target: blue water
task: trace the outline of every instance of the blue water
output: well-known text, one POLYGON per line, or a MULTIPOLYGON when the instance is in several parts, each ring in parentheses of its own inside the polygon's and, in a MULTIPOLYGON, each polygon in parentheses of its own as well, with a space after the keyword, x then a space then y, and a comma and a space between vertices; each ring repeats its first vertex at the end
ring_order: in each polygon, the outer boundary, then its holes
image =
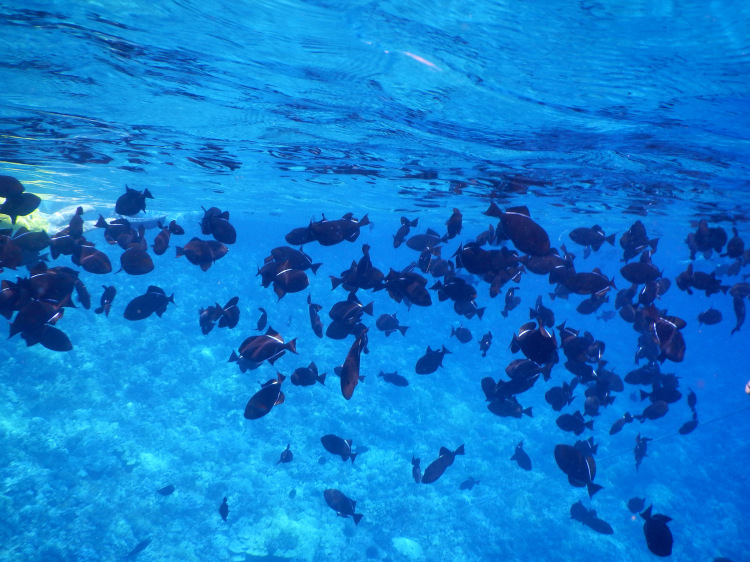
MULTIPOLYGON (((0 559, 16 561, 118 560, 149 538, 137 560, 650 560, 640 517, 629 512, 626 500, 637 495, 673 520, 674 560, 748 559, 750 401, 746 395, 748 326, 730 336, 735 320, 731 296, 681 292, 673 282, 691 260, 685 240, 700 218, 750 241, 750 111, 750 6, 740 2, 567 2, 166 1, 123 0, 94 3, 15 1, 0 6, 0 175, 12 175, 43 199, 39 209, 19 223, 53 233, 67 225, 66 207, 84 205, 86 221, 114 217, 114 204, 126 187, 151 190, 147 216, 178 221, 186 230, 145 276, 79 274, 95 302, 91 310, 69 307, 57 326, 69 336, 74 350, 58 353, 13 337, 0 345, 0 559), (691 416, 684 397, 662 419, 631 424, 612 437, 607 430, 625 411, 641 412, 631 384, 593 420, 598 447, 596 483, 605 487, 590 500, 584 488, 572 488, 554 461, 554 446, 578 439, 559 429, 543 394, 573 377, 561 363, 519 399, 534 418, 500 418, 487 411, 479 380, 500 377, 514 356, 508 346, 540 294, 561 322, 605 341, 607 366, 622 377, 634 368, 638 334, 618 316, 608 321, 576 312, 581 296, 550 300, 547 278, 525 272, 518 285, 521 304, 503 319, 503 295, 490 299, 487 283, 470 275, 484 319, 458 317, 448 301, 410 309, 380 292, 358 291, 362 302, 375 302, 361 382, 349 402, 342 397, 333 368, 342 363, 352 342, 316 338, 309 325, 306 295, 322 305, 321 318, 347 294, 329 283, 369 246, 375 267, 402 269, 419 257, 415 250, 391 245, 402 216, 420 220, 412 234, 444 229, 454 207, 463 213, 463 232, 443 247, 443 258, 498 221, 483 214, 492 200, 502 208, 525 205, 558 248, 565 243, 581 272, 599 268, 623 289, 621 247, 606 245, 586 259, 568 235, 574 227, 598 225, 619 237, 638 219, 659 242, 653 260, 673 286, 655 305, 687 321, 685 361, 661 366, 679 377, 682 394, 695 389, 700 425, 686 437, 676 432, 691 416), (320 267, 308 290, 279 299, 254 274, 290 229, 349 213, 371 219, 355 243, 304 246, 320 267), (200 234, 201 206, 228 209, 238 242, 206 272, 175 256, 175 247, 200 234), (297 338, 297 352, 243 374, 228 358, 255 329, 261 306, 284 339, 297 338), (258 421, 243 419, 244 405, 264 381, 313 362, 327 375, 325 386, 282 386, 287 400, 258 421), (151 284, 176 297, 163 316, 130 323, 122 317, 125 306, 151 284), (237 295, 241 312, 239 326, 200 333, 198 311, 237 295), (466 451, 433 485, 414 483, 410 458, 421 457, 423 470, 444 446, 453 451, 463 443, 466 451), (570 507, 579 499, 613 527, 613 535, 601 535, 569 518, 570 507), (319 438, 330 432, 355 441, 356 463, 344 462, 323 450, 319 438), (356 501, 362 522, 337 517, 322 497, 332 487, 356 501), (450 349, 437 373, 420 377, 413 368, 427 347, 450 349), (386 337, 373 326, 377 315, 396 312, 409 332, 386 337), (94 314, 104 284, 118 289, 110 318, 94 314), (632 452, 638 432, 654 439, 637 473, 632 452), (533 461, 528 473, 509 460, 519 440, 533 461), (716 326, 698 326, 697 315, 712 306, 724 315, 716 326), (405 389, 387 384, 376 374, 397 371, 410 381, 405 389), (462 323, 475 337, 464 345, 449 334, 462 323), (493 345, 482 358, 477 341, 491 330, 493 345), (289 442, 295 460, 275 464, 289 442), (225 523, 217 510, 226 495, 230 511, 225 523), (471 491, 458 488, 470 475, 480 481, 471 491), (171 483, 176 491, 165 498, 155 491, 171 483)), ((695 258, 695 271, 715 272, 726 286, 747 280, 748 266, 729 276, 731 259, 714 254, 695 258)), ((121 251, 92 229, 85 235, 117 265, 121 251)), ((29 275, 21 268, 0 273, 4 281, 29 275)), ((584 408, 582 386, 566 413, 584 408)), ((66 255, 48 264, 75 267, 66 255)), ((615 290, 599 313, 613 309, 615 290)))

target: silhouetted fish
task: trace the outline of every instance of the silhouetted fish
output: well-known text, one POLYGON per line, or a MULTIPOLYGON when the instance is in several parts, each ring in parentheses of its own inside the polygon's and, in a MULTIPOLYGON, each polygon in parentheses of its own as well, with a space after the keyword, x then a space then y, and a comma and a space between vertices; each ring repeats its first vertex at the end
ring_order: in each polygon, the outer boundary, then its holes
POLYGON ((154 263, 146 250, 138 247, 131 247, 121 254, 120 259, 121 267, 119 271, 124 271, 131 275, 144 275, 154 270, 154 263))
POLYGON ((700 313, 698 316, 699 325, 703 324, 710 325, 714 325, 722 321, 722 314, 720 310, 715 309, 711 308, 705 311, 700 313))
POLYGON ((593 420, 585 421, 580 411, 577 411, 573 414, 563 414, 557 418, 556 422, 558 426, 565 431, 572 432, 579 436, 586 428, 593 430, 593 420))
POLYGON ((355 513, 356 501, 353 501, 338 490, 334 489, 328 489, 324 491, 324 497, 326 502, 330 508, 337 512, 338 516, 347 518, 352 517, 356 526, 364 515, 355 513))
POLYGON ((602 244, 606 242, 614 246, 615 234, 607 236, 599 225, 595 225, 589 228, 585 227, 579 227, 572 230, 569 234, 570 239, 577 244, 593 250, 594 251, 598 251, 602 244))
POLYGON ((625 424, 633 422, 633 418, 627 411, 623 416, 614 422, 610 429, 609 434, 612 435, 620 432, 625 424))
POLYGON ((488 331, 487 333, 483 335, 479 343, 479 347, 482 357, 486 357, 488 351, 491 345, 492 339, 492 333, 488 331))
POLYGON ((376 321, 376 327, 385 333, 386 337, 398 330, 404 336, 409 327, 400 325, 395 313, 391 315, 385 314, 380 315, 376 321))
POLYGON ((633 513, 638 513, 644 510, 645 504, 645 498, 634 497, 629 500, 627 504, 629 510, 633 513))
POLYGON ((528 209, 524 207, 517 207, 509 208, 504 212, 493 202, 484 214, 493 217, 499 218, 504 232, 518 250, 532 256, 542 256, 550 252, 550 244, 549 237, 544 229, 530 218, 528 209))
POLYGON ((504 303, 504 307, 501 311, 501 315, 506 318, 507 318, 509 312, 515 309, 519 305, 521 301, 520 297, 515 296, 515 291, 519 288, 515 287, 510 287, 507 291, 505 295, 504 303))
POLYGON ((634 453, 636 470, 638 470, 643 458, 647 455, 647 443, 652 440, 651 438, 643 437, 639 433, 636 438, 636 444, 634 448, 634 453))
POLYGON ((310 294, 307 298, 309 314, 311 325, 313 331, 319 338, 323 338, 323 326, 318 313, 322 309, 321 305, 312 303, 310 294))
POLYGON ((135 298, 129 302, 123 314, 126 319, 135 321, 144 319, 155 313, 160 318, 166 310, 168 303, 174 304, 174 294, 168 297, 162 288, 155 286, 149 286, 146 293, 135 298))
POLYGON ((258 308, 258 309, 261 313, 261 315, 258 320, 257 322, 256 329, 257 331, 261 331, 266 328, 267 322, 267 312, 262 308, 258 308))
POLYGON ((127 560, 135 560, 138 555, 147 548, 152 541, 151 539, 144 539, 137 544, 129 553, 125 558, 127 560))
POLYGON ((455 337, 462 343, 468 343, 473 337, 470 330, 462 326, 458 328, 451 327, 451 332, 450 337, 455 337))
POLYGON ((250 336, 244 340, 239 349, 239 353, 232 352, 228 362, 237 362, 240 369, 243 373, 249 370, 257 369, 263 361, 267 361, 272 364, 288 350, 296 354, 296 337, 289 342, 285 342, 280 334, 270 326, 264 335, 254 336, 250 336))
POLYGON ((109 259, 106 254, 90 246, 78 245, 73 248, 72 261, 90 273, 97 274, 105 274, 112 272, 112 267, 109 259))
POLYGON ((412 467, 412 476, 416 483, 420 483, 422 476, 420 465, 420 459, 418 458, 412 457, 411 461, 412 467))
POLYGON ((479 484, 481 482, 471 477, 461 483, 459 487, 460 490, 472 490, 474 486, 479 484))
POLYGON ((733 308, 735 313, 736 319, 736 323, 735 327, 731 331, 730 335, 732 335, 736 332, 739 331, 744 322, 746 314, 746 310, 744 302, 744 299, 738 296, 733 296, 733 308))
POLYGON ((319 375, 317 367, 314 362, 311 362, 309 366, 297 368, 292 374, 290 378, 293 385, 298 386, 310 386, 318 383, 323 384, 325 383, 326 373, 319 375))
POLYGON ((227 501, 227 497, 224 497, 222 502, 219 508, 219 513, 221 517, 224 521, 227 521, 228 513, 229 515, 229 510, 227 501))
POLYGON ((596 474, 596 464, 592 456, 585 456, 578 450, 575 447, 563 444, 560 444, 555 447, 554 453, 555 459, 560 469, 567 475, 570 484, 577 487, 587 487, 590 498, 598 491, 602 489, 602 487, 592 482, 596 474))
POLYGON ((698 426, 698 421, 697 414, 693 411, 692 419, 685 423, 679 428, 678 432, 682 435, 686 435, 692 432, 698 426))
POLYGON ((115 207, 115 212, 120 215, 133 216, 146 209, 146 198, 153 198, 153 197, 147 188, 143 192, 131 189, 126 185, 126 192, 117 199, 115 207))
POLYGON ((442 367, 443 356, 447 353, 451 353, 443 345, 441 350, 432 350, 429 345, 425 354, 417 361, 415 369, 417 374, 423 375, 432 373, 436 371, 438 367, 442 367))
POLYGON ((670 529, 667 525, 672 519, 664 514, 652 514, 652 506, 649 506, 646 510, 639 515, 645 520, 643 529, 649 551, 658 556, 664 557, 668 556, 672 553, 673 539, 670 529))
POLYGON ((524 450, 523 447, 523 441, 516 446, 515 451, 513 455, 509 460, 515 460, 519 467, 527 471, 532 470, 532 463, 530 458, 524 450))
POLYGON ((341 369, 340 375, 340 385, 342 394, 347 401, 352 397, 354 390, 360 379, 360 361, 362 350, 366 351, 367 342, 368 340, 367 335, 368 329, 364 328, 360 333, 350 348, 341 369))
POLYGON ((381 370, 378 376, 387 382, 400 387, 404 387, 408 386, 408 380, 396 372, 390 373, 385 373, 381 370))
POLYGON ((353 464, 358 453, 353 453, 351 447, 352 443, 352 439, 343 439, 333 434, 328 434, 321 437, 321 442, 324 448, 330 453, 341 456, 343 462, 351 459, 353 464))
POLYGON ((605 521, 597 517, 596 510, 592 509, 590 510, 586 509, 580 501, 579 501, 571 507, 570 512, 571 518, 584 524, 600 534, 612 534, 615 532, 610 525, 605 521))
POLYGON ((16 194, 10 193, 0 207, 0 214, 8 215, 11 219, 11 224, 15 224, 18 216, 27 216, 36 210, 41 203, 41 199, 37 195, 26 192, 16 194))
POLYGON ((464 445, 462 444, 453 452, 444 447, 441 447, 439 453, 439 457, 434 461, 428 465, 423 474, 421 482, 425 484, 431 483, 437 480, 454 461, 456 455, 464 455, 464 445))
POLYGON ((288 444, 285 450, 280 454, 280 457, 276 464, 283 463, 288 463, 292 461, 293 459, 293 454, 290 448, 290 444, 288 444))
POLYGON ((168 485, 164 487, 157 490, 157 493, 163 496, 167 496, 172 494, 175 490, 175 486, 173 485, 168 485))
POLYGON ((251 420, 258 419, 269 413, 274 406, 284 402, 285 397, 281 390, 281 383, 286 379, 281 373, 277 373, 277 379, 271 379, 261 385, 261 389, 252 396, 246 405, 244 413, 245 418, 251 420))

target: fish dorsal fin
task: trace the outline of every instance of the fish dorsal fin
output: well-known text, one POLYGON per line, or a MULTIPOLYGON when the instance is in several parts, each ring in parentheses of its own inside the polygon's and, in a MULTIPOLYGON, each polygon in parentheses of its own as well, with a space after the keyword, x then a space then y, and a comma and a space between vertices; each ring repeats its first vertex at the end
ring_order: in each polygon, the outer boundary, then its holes
POLYGON ((510 207, 506 209, 507 214, 508 213, 512 213, 516 214, 525 215, 526 217, 530 217, 530 213, 528 208, 525 206, 518 206, 516 207, 510 207))
POLYGON ((148 286, 147 293, 158 294, 165 296, 166 296, 164 290, 159 287, 155 286, 148 286))
POLYGON ((450 455, 454 454, 450 450, 443 446, 442 445, 439 451, 439 456, 441 457, 446 455, 450 455))
POLYGON ((266 335, 283 343, 283 339, 280 334, 271 327, 270 328, 270 325, 265 334, 266 335))

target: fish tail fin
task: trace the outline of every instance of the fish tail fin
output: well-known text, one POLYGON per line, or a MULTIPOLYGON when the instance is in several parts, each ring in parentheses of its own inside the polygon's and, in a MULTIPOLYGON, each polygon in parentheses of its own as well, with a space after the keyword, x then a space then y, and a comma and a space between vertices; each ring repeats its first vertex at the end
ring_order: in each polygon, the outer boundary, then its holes
POLYGON ((480 320, 483 318, 484 313, 487 307, 477 308, 476 313, 477 315, 480 320))
POLYGON ((355 525, 358 525, 363 516, 363 514, 355 514, 357 513, 353 514, 353 518, 355 525))
POLYGON ((146 188, 143 194, 145 198, 149 198, 153 199, 154 198, 148 189, 149 188, 146 188))
POLYGON ((549 381, 551 377, 552 363, 547 363, 542 367, 541 372, 543 379, 545 382, 549 381))
POLYGON ((367 214, 365 214, 359 221, 359 225, 360 227, 363 226, 371 224, 369 218, 367 214))
POLYGON ((605 236, 605 241, 614 246, 615 240, 615 235, 614 233, 610 235, 606 237, 605 236))
POLYGON ((355 459, 358 453, 352 453, 350 457, 351 459, 352 465, 355 461, 355 459))
POLYGON ((402 335, 402 336, 405 335, 406 331, 408 330, 408 326, 399 326, 398 329, 402 335))
POLYGON ((182 247, 176 246, 176 257, 178 258, 184 255, 184 248, 182 247))
POLYGON ((291 340, 286 344, 287 349, 293 353, 297 354, 296 345, 296 338, 295 338, 291 340))
POLYGON ((239 361, 239 357, 234 350, 233 350, 228 361, 229 362, 237 362, 239 361))
POLYGON ((454 455, 464 455, 465 453, 464 444, 462 444, 454 451, 454 455))
POLYGON ((603 486, 601 486, 592 482, 588 482, 590 483, 587 483, 587 488, 590 499, 596 493, 602 489, 603 489, 603 486))
POLYGON ((647 520, 651 519, 652 504, 647 509, 643 511, 640 515, 643 519, 647 520))
POLYGON ((315 264, 311 264, 310 268, 312 271, 314 275, 315 273, 316 275, 317 271, 322 264, 323 263, 313 263, 315 264))
POLYGON ((323 373, 317 377, 317 381, 321 384, 324 385, 325 383, 326 373, 323 373))
POLYGON ((650 394, 644 391, 645 390, 640 389, 639 392, 641 401, 645 400, 649 395, 650 394))
POLYGON ((332 290, 334 290, 343 283, 343 279, 334 276, 330 276, 331 281, 332 285, 332 290))
POLYGON ((371 302, 362 309, 364 313, 365 313, 371 316, 373 315, 373 306, 374 302, 375 301, 371 302))
POLYGON ((505 318, 509 317, 508 316, 508 312, 507 309, 503 309, 501 312, 501 315, 505 318))
POLYGON ((524 414, 530 417, 533 417, 532 412, 532 407, 529 407, 522 410, 522 414, 524 414))
POLYGON ((443 344, 441 352, 444 354, 448 354, 451 353, 443 344))
POLYGON ((102 215, 100 213, 99 217, 94 226, 100 228, 106 228, 108 225, 106 221, 102 215))
POLYGON ((590 420, 584 424, 586 428, 587 428, 593 431, 593 428, 594 420, 590 420))

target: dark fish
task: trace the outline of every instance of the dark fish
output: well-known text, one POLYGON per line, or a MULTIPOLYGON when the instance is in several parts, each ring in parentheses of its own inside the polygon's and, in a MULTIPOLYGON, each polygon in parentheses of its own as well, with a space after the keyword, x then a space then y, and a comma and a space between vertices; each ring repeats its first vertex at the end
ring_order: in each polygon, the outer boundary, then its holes
POLYGON ((560 444, 555 447, 554 453, 555 459, 560 469, 567 475, 570 484, 577 487, 587 487, 588 492, 590 497, 603 488, 592 482, 596 474, 596 464, 592 456, 586 456, 574 447, 564 444, 560 444))
POLYGON ((418 218, 411 221, 405 217, 401 217, 401 225, 393 237, 393 247, 398 248, 402 244, 406 237, 409 233, 411 227, 416 227, 418 223, 418 218))
POLYGON ((457 329, 452 326, 450 337, 455 337, 462 343, 468 343, 473 337, 470 330, 461 326, 457 329))
POLYGON ((437 245, 446 241, 447 239, 445 236, 441 237, 438 233, 431 229, 427 229, 426 233, 412 236, 406 242, 407 247, 416 251, 421 252, 426 249, 431 250, 437 245))
POLYGON ((246 405, 244 413, 245 418, 251 420, 258 419, 269 413, 274 406, 284 402, 285 397, 281 390, 281 385, 285 378, 281 373, 277 373, 277 378, 268 381, 262 384, 261 389, 252 396, 246 405))
POLYGON ((224 521, 227 521, 228 513, 229 515, 229 510, 227 502, 227 497, 224 497, 222 503, 219 508, 219 513, 221 517, 224 521))
POLYGON ((356 526, 364 515, 355 513, 356 500, 355 502, 338 490, 334 489, 326 489, 324 492, 324 497, 326 502, 330 508, 337 512, 338 516, 347 518, 352 517, 356 526))
POLYGON ((321 442, 324 448, 330 453, 341 456, 343 462, 351 458, 353 464, 358 453, 353 453, 351 447, 352 443, 352 439, 343 439, 333 434, 328 434, 321 437, 321 442))
POLYGON ((287 246, 283 246, 272 249, 271 252, 271 258, 277 262, 289 262, 290 267, 300 270, 304 270, 311 269, 314 275, 322 264, 320 263, 314 263, 311 257, 302 251, 302 247, 298 250, 287 246))
POLYGON ((648 284, 662 277, 662 272, 651 261, 650 252, 643 252, 639 261, 627 264, 621 268, 620 273, 627 281, 633 284, 648 284))
POLYGON ((262 308, 258 308, 258 309, 261 313, 261 315, 258 320, 257 323, 256 329, 257 331, 261 331, 266 327, 267 323, 267 312, 262 308))
POLYGON ((581 295, 591 295, 595 294, 602 295, 611 288, 615 288, 614 278, 608 279, 597 267, 591 272, 576 272, 569 275, 561 282, 570 292, 581 295))
POLYGON ((15 231, 12 239, 15 245, 16 245, 22 249, 31 252, 40 252, 50 246, 51 240, 49 236, 45 230, 35 231, 29 231, 26 227, 22 226, 15 231))
POLYGON ((733 259, 740 258, 743 254, 745 250, 745 245, 743 240, 739 237, 737 229, 734 227, 732 227, 733 238, 728 241, 726 248, 726 253, 720 254, 722 258, 723 257, 727 256, 733 259))
POLYGON ((628 502, 627 505, 631 513, 640 513, 644 509, 645 505, 645 498, 632 497, 628 502))
POLYGON ((237 235, 235 228, 229 223, 229 211, 222 212, 217 207, 212 207, 207 210, 204 209, 204 217, 201 222, 201 230, 204 235, 211 234, 215 240, 223 244, 235 244, 237 235))
POLYGON ((647 419, 655 420, 662 417, 669 411, 668 403, 662 399, 654 402, 644 409, 643 414, 632 416, 643 423, 647 419))
POLYGON ((652 515, 652 506, 649 506, 646 510, 639 515, 645 520, 643 529, 649 551, 658 556, 664 557, 668 556, 672 553, 673 539, 671 532, 667 524, 671 521, 671 518, 662 514, 656 514, 652 515))
POLYGON ((482 357, 486 357, 488 351, 491 345, 492 339, 492 334, 488 330, 488 333, 484 334, 479 342, 479 346, 482 357))
POLYGON ((123 315, 125 318, 132 321, 145 319, 155 312, 160 318, 166 310, 168 303, 174 304, 174 294, 168 297, 162 288, 154 286, 149 286, 146 293, 135 298, 131 301, 127 305, 123 315))
POLYGON ((569 234, 570 239, 577 244, 585 247, 590 248, 594 251, 598 251, 602 244, 606 242, 614 246, 615 234, 613 234, 606 236, 602 228, 598 225, 595 225, 590 228, 582 227, 574 228, 569 234))
POLYGON ((68 225, 68 232, 71 237, 77 238, 83 235, 83 231, 84 223, 82 216, 84 212, 83 207, 78 206, 74 214, 71 218, 68 225))
POLYGON ((634 453, 636 470, 638 470, 643 458, 647 456, 647 443, 652 440, 651 438, 643 437, 643 439, 639 433, 636 438, 636 444, 634 448, 634 453))
POLYGON ((404 387, 408 386, 408 380, 396 372, 390 373, 385 373, 381 370, 378 377, 382 377, 385 381, 399 387, 404 387))
POLYGON ((185 233, 183 227, 178 224, 177 224, 175 220, 171 220, 168 226, 168 229, 171 234, 178 235, 184 235, 185 233))
POLYGON ((23 193, 25 189, 22 183, 16 178, 12 176, 0 175, 0 197, 6 198, 13 195, 17 195, 23 193))
POLYGON ((157 493, 163 496, 167 496, 172 494, 175 490, 175 486, 173 485, 168 485, 164 487, 157 490, 157 493))
POLYGON ((715 309, 711 308, 705 311, 700 313, 698 316, 699 325, 703 324, 710 325, 714 325, 722 321, 722 314, 720 310, 715 309))
POLYGON ((461 232, 462 228, 462 217, 461 213, 458 209, 454 208, 451 217, 446 221, 447 231, 446 239, 451 239, 456 237, 461 232))
POLYGON ((135 546, 124 559, 129 560, 135 560, 138 555, 147 548, 152 541, 151 539, 144 539, 135 546))
POLYGON ((694 412, 695 412, 695 408, 697 403, 697 397, 695 393, 691 388, 687 396, 687 400, 689 408, 694 412))
POLYGON ((623 250, 623 260, 628 261, 639 254, 647 248, 650 247, 654 252, 657 248, 658 238, 650 239, 647 236, 645 227, 639 219, 620 237, 620 245, 623 250))
POLYGON ((550 388, 545 394, 545 401, 550 404, 555 411, 561 411, 564 406, 571 404, 574 398, 573 392, 578 383, 578 378, 574 378, 569 385, 566 381, 560 386, 550 388))
POLYGON ((111 305, 115 297, 117 292, 115 286, 103 286, 104 291, 100 300, 100 307, 93 311, 97 314, 101 314, 103 311, 107 317, 111 308, 111 305))
POLYGON ((238 305, 239 297, 235 296, 228 301, 221 310, 221 314, 218 323, 220 328, 226 327, 230 329, 234 328, 238 324, 240 312, 238 305))
POLYGON ((478 308, 474 302, 458 301, 454 301, 454 310, 456 313, 469 319, 473 318, 475 315, 481 320, 486 309, 486 307, 478 308))
POLYGON ((481 482, 471 477, 461 483, 459 487, 460 490, 472 490, 474 486, 479 484, 481 482))
POLYGON ((698 424, 697 414, 693 410, 693 415, 692 419, 685 423, 679 428, 678 432, 682 435, 686 435, 694 431, 698 424))
POLYGON ((283 463, 288 463, 292 461, 293 459, 293 454, 290 448, 290 444, 288 444, 285 450, 280 454, 280 457, 276 464, 283 463))
POLYGON ((542 256, 549 253, 550 249, 549 237, 545 230, 530 218, 528 209, 524 207, 518 207, 508 208, 504 213, 493 201, 484 215, 499 218, 504 232, 518 250, 531 256, 542 256))
POLYGON ((540 321, 538 326, 533 322, 529 322, 521 326, 518 335, 514 334, 512 339, 510 349, 513 354, 520 350, 527 358, 541 365, 549 363, 556 363, 558 360, 557 345, 557 341, 553 332, 548 332, 540 321))
MULTIPOLYGON (((273 280, 274 291, 280 301, 287 293, 294 293, 301 292, 309 286, 309 280, 305 272, 301 270, 294 269, 290 267, 283 267, 274 275, 273 280)), ((289 262, 283 262, 286 264, 289 262)))
POLYGON ((164 227, 160 221, 158 224, 160 231, 156 236, 153 243, 152 248, 156 255, 163 255, 169 247, 169 244, 171 233, 170 229, 168 227, 164 227))
POLYGON ((131 189, 126 185, 126 192, 117 199, 115 208, 115 212, 120 215, 133 216, 141 211, 145 211, 146 207, 146 198, 153 198, 153 197, 147 188, 143 192, 131 189))
POLYGON ((391 315, 384 314, 378 317, 376 321, 376 327, 385 333, 386 337, 398 330, 404 336, 408 328, 407 326, 401 326, 399 323, 395 313, 391 315))
POLYGON ((746 310, 743 298, 736 296, 733 299, 733 306, 736 318, 736 324, 732 331, 730 335, 732 335, 736 332, 739 331, 744 322, 746 314, 746 310))
POLYGON ((232 352, 228 362, 237 362, 240 369, 243 373, 257 368, 266 360, 272 364, 288 350, 296 354, 296 337, 289 342, 285 342, 279 333, 270 326, 264 335, 254 336, 250 336, 244 340, 239 349, 239 353, 232 352))
POLYGON ((194 237, 183 247, 176 247, 176 256, 180 257, 184 255, 191 264, 198 265, 203 271, 207 271, 215 261, 227 254, 227 247, 215 240, 204 240, 194 237))
POLYGON ((428 484, 434 482, 440 477, 449 466, 453 464, 456 455, 464 455, 464 445, 462 444, 453 452, 444 447, 441 447, 439 453, 439 457, 427 466, 422 476, 421 483, 428 484))
POLYGON ((623 416, 614 422, 610 429, 609 434, 612 435, 620 432, 625 424, 633 422, 633 418, 627 411, 623 416))
POLYGON ((524 408, 517 400, 514 395, 513 397, 493 400, 488 404, 488 409, 494 414, 500 417, 508 417, 521 418, 524 414, 532 418, 532 407, 524 408))
POLYGON ((610 525, 605 521, 597 517, 595 509, 587 510, 580 500, 570 508, 570 514, 571 518, 584 524, 600 534, 612 534, 615 532, 610 525))
POLYGON ((505 295, 504 304, 504 308, 501 312, 501 315, 506 318, 507 318, 509 312, 515 309, 519 305, 521 301, 520 297, 515 296, 515 292, 517 289, 517 287, 512 287, 507 290, 505 295))
POLYGON ((530 458, 524 450, 523 447, 523 442, 520 442, 516 447, 513 455, 509 460, 515 460, 519 467, 527 471, 532 470, 532 463, 530 458))
POLYGON ((593 431, 593 420, 585 421, 580 411, 577 411, 573 414, 563 414, 557 418, 556 423, 559 427, 565 431, 572 432, 579 436, 587 428, 593 431))
POLYGON ((296 386, 310 386, 317 383, 324 384, 326 376, 326 372, 319 376, 317 367, 314 362, 311 362, 309 366, 297 368, 292 374, 290 378, 292 384, 296 386))
POLYGON ((73 263, 80 266, 87 272, 95 274, 104 274, 112 272, 112 267, 109 259, 106 254, 90 246, 79 245, 74 247, 72 258, 73 263))
POLYGON ((430 374, 436 371, 438 367, 442 367, 442 363, 444 355, 451 352, 443 345, 441 350, 432 350, 429 345, 424 356, 419 358, 415 366, 416 373, 421 375, 430 374))
POLYGON ((15 224, 18 216, 26 216, 32 213, 39 207, 41 200, 37 195, 26 192, 16 194, 9 194, 3 203, 0 207, 0 214, 8 215, 11 219, 11 224, 15 224))
POLYGON ((307 298, 309 311, 309 315, 311 324, 313 331, 319 338, 323 338, 323 326, 318 313, 322 309, 321 305, 312 303, 310 294, 307 298))
POLYGON ((360 333, 352 344, 343 364, 340 374, 340 385, 342 394, 347 401, 352 397, 354 390, 360 379, 360 361, 362 351, 367 349, 367 345, 368 339, 367 335, 368 329, 364 328, 360 333))
POLYGON ((416 483, 420 483, 422 476, 420 465, 420 459, 418 458, 412 457, 411 463, 412 465, 412 476, 416 483))
POLYGON ((130 275, 144 275, 154 270, 154 264, 147 251, 138 247, 131 247, 121 254, 120 259, 121 267, 118 272, 123 270, 130 275))
POLYGON ((593 435, 586 440, 579 440, 575 442, 574 447, 581 452, 585 456, 592 456, 597 453, 598 445, 594 443, 593 435))

